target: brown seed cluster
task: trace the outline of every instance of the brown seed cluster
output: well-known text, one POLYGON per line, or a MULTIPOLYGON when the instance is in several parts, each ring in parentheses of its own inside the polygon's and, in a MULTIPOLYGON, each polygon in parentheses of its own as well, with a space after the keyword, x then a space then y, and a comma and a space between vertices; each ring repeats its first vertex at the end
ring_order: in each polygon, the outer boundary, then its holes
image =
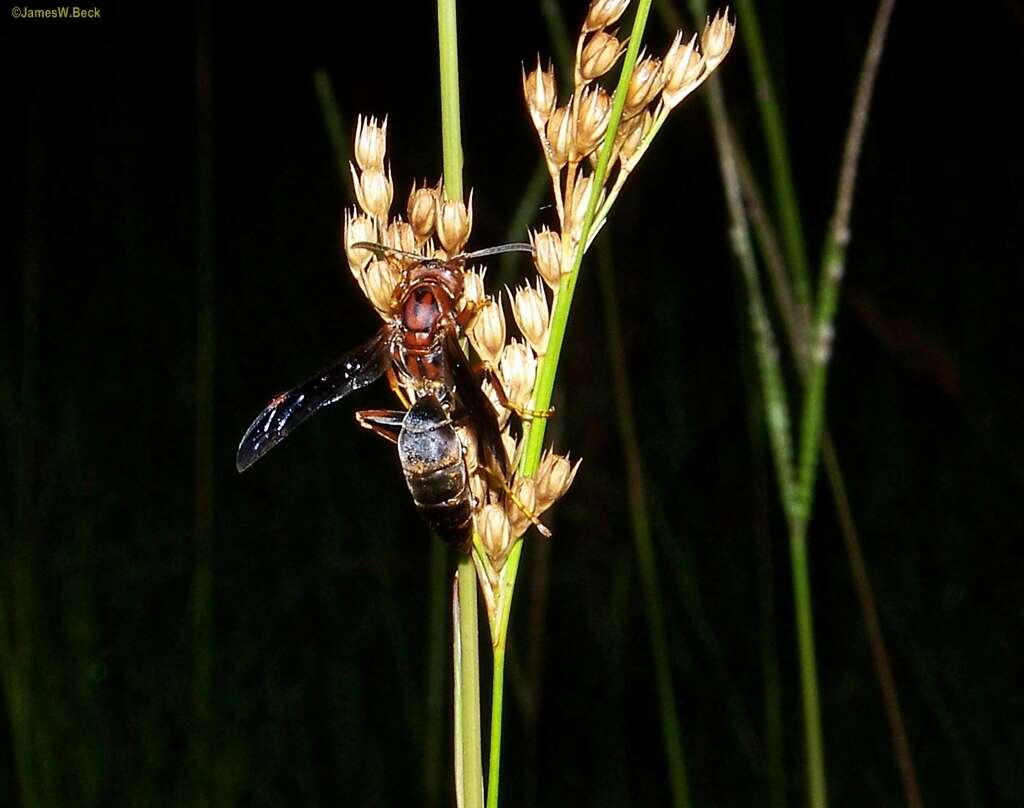
MULTIPOLYGON (((605 141, 614 98, 601 83, 618 62, 626 46, 614 27, 627 8, 629 0, 592 0, 577 42, 572 93, 560 107, 553 66, 542 67, 539 58, 536 69, 523 73, 524 96, 550 172, 560 225, 558 234, 545 229, 532 235, 538 271, 556 294, 562 275, 570 271, 593 188, 593 170, 605 141)), ((725 10, 708 19, 703 32, 685 41, 680 31, 663 57, 641 51, 627 88, 622 117, 613 142, 609 167, 600 189, 594 221, 585 249, 600 230, 619 192, 673 108, 698 87, 724 59, 733 41, 736 26, 725 10)))
MULTIPOLYGON (((417 259, 394 254, 376 255, 371 250, 353 246, 361 241, 375 243, 422 258, 458 259, 469 239, 473 223, 472 194, 467 203, 448 199, 441 183, 411 188, 404 215, 391 215, 394 189, 390 168, 385 166, 387 120, 358 118, 351 173, 358 205, 345 212, 343 242, 349 268, 363 293, 384 319, 394 316, 394 293, 404 267, 417 259)), ((539 359, 546 351, 549 331, 550 307, 544 284, 557 288, 561 247, 558 234, 546 229, 531 236, 539 276, 535 282, 506 292, 505 296, 521 338, 511 337, 501 294, 487 294, 484 268, 465 269, 459 311, 470 308, 475 314, 464 334, 488 373, 481 374, 481 386, 497 413, 507 454, 513 467, 522 449, 522 420, 542 415, 530 411, 539 359)), ((548 450, 534 479, 520 478, 516 472, 507 481, 480 465, 476 434, 464 426, 459 429, 477 508, 475 516, 478 545, 488 556, 480 570, 496 588, 496 576, 515 541, 534 524, 544 535, 549 535, 537 518, 567 492, 580 464, 548 450)), ((411 399, 418 393, 412 389, 406 391, 411 399)))

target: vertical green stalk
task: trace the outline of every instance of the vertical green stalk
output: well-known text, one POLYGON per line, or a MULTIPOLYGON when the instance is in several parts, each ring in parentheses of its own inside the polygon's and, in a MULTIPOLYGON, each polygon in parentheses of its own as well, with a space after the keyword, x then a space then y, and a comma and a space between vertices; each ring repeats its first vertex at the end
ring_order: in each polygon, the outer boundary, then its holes
MULTIPOLYGON (((455 694, 458 706, 460 741, 456 746, 461 749, 462 808, 479 808, 483 801, 482 749, 480 717, 479 664, 479 641, 476 570, 470 554, 460 556, 458 566, 459 634, 460 650, 459 659, 460 673, 458 690, 455 694)), ((449 199, 462 200, 462 154, 459 91, 456 0, 437 0, 442 138, 445 194, 449 199)))
POLYGON ((214 515, 214 440, 213 436, 216 324, 214 277, 213 193, 213 111, 211 87, 209 0, 198 0, 196 66, 197 143, 196 216, 197 277, 196 388, 194 553, 192 585, 193 701, 192 795, 197 804, 209 804, 209 767, 211 743, 210 699, 212 666, 211 612, 213 579, 212 546, 214 515))
POLYGON ((737 15, 742 21, 740 35, 745 45, 755 86, 759 112, 772 171, 773 189, 781 221, 783 239, 788 263, 792 271, 793 285, 798 304, 806 312, 812 304, 810 284, 799 205, 791 171, 786 135, 781 111, 776 96, 756 10, 754 0, 736 0, 737 15))
POLYGON ((688 808, 690 802, 676 697, 672 681, 668 642, 650 528, 645 481, 631 395, 615 292, 615 279, 611 253, 607 236, 598 246, 598 273, 603 300, 612 380, 620 438, 626 463, 627 489, 636 557, 643 591, 654 664, 655 681, 659 699, 663 741, 667 761, 673 804, 678 808, 688 808))

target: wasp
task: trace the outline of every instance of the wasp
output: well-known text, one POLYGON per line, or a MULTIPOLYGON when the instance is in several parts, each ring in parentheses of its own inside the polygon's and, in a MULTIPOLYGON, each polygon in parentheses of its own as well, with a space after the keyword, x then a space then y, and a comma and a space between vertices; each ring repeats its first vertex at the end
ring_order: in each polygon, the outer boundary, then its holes
MULTIPOLYGON (((463 269, 467 261, 505 252, 531 252, 531 245, 515 243, 462 254, 447 260, 431 259, 363 241, 354 246, 409 259, 392 296, 387 319, 374 336, 298 386, 273 398, 248 428, 238 447, 235 466, 242 473, 315 413, 385 376, 408 410, 368 410, 355 413, 359 424, 398 444, 399 456, 410 492, 419 511, 446 542, 466 547, 472 535, 472 514, 475 507, 469 485, 469 471, 457 427, 461 426, 473 432, 483 466, 503 480, 509 479, 510 469, 494 407, 481 389, 479 376, 472 367, 458 339, 476 314, 473 306, 457 309, 463 290, 463 269)), ((508 401, 495 374, 487 370, 500 401, 508 401)))

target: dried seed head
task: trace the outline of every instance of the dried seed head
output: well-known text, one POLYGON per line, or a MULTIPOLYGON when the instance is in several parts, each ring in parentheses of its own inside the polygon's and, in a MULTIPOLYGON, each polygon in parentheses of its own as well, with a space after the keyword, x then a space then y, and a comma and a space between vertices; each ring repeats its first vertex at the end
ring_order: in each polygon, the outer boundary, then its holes
POLYGON ((466 426, 459 426, 457 430, 460 441, 464 448, 464 456, 468 473, 472 476, 478 465, 478 443, 476 431, 466 426))
POLYGON ((583 28, 583 32, 591 32, 611 26, 620 18, 629 4, 629 0, 592 0, 583 28))
POLYGON ((484 277, 487 269, 469 270, 463 274, 463 282, 462 307, 471 306, 480 306, 486 297, 484 283, 484 277))
POLYGON ((475 474, 471 476, 469 481, 472 494, 475 501, 478 505, 486 502, 487 492, 487 485, 485 480, 480 474, 475 474))
POLYGON ((363 248, 355 248, 351 245, 360 242, 377 242, 378 232, 375 221, 366 215, 357 213, 355 209, 345 211, 344 232, 344 243, 346 256, 351 270, 361 285, 361 279, 360 272, 374 257, 370 250, 363 248))
POLYGON ((401 219, 401 217, 396 217, 382 234, 383 245, 407 252, 416 252, 417 246, 415 234, 410 224, 401 219))
POLYGON ((594 151, 601 142, 607 128, 611 110, 611 97, 601 86, 595 86, 590 90, 584 90, 580 100, 576 130, 576 151, 578 155, 585 156, 594 151))
POLYGON ((573 138, 573 121, 571 112, 572 102, 571 98, 566 106, 556 108, 548 120, 546 132, 550 150, 549 159, 560 168, 565 165, 568 160, 573 138))
POLYGON ((357 127, 354 150, 357 163, 363 171, 373 168, 383 171, 386 146, 387 117, 379 125, 376 118, 359 116, 357 120, 357 127))
POLYGON ((579 70, 583 79, 588 80, 599 78, 608 72, 614 65, 624 50, 624 46, 615 35, 599 30, 591 35, 583 48, 579 70))
POLYGON ((536 482, 537 512, 543 512, 564 495, 573 482, 581 462, 577 461, 574 467, 568 458, 554 453, 550 448, 542 459, 535 477, 536 482))
POLYGON ((515 498, 508 497, 505 503, 505 512, 509 522, 512 537, 517 538, 525 533, 532 523, 531 518, 536 516, 537 506, 536 485, 534 480, 530 478, 519 478, 512 487, 515 498))
POLYGON ((450 256, 459 252, 468 239, 472 226, 472 192, 471 192, 468 206, 461 200, 451 200, 441 195, 438 196, 435 208, 436 229, 439 240, 450 256))
POLYGON ((628 88, 623 114, 623 118, 629 118, 640 113, 660 92, 664 83, 661 60, 656 57, 646 56, 637 63, 628 88))
MULTIPOLYGON (((585 175, 581 172, 574 185, 571 203, 567 208, 566 212, 568 219, 568 229, 574 241, 578 241, 581 235, 583 221, 588 207, 593 181, 593 174, 585 175)), ((599 197, 597 206, 599 209, 601 197, 599 197)), ((603 197, 603 190, 600 195, 603 197)))
POLYGON ((713 18, 709 18, 705 28, 701 35, 701 47, 708 64, 708 72, 714 70, 723 59, 731 47, 735 33, 735 23, 728 21, 728 8, 723 11, 719 11, 713 18))
POLYGON ((503 348, 499 364, 499 368, 506 394, 511 402, 523 407, 528 406, 531 398, 536 377, 537 363, 536 357, 531 349, 526 343, 513 340, 503 348))
POLYGON ((625 165, 629 165, 633 156, 653 126, 653 115, 648 108, 644 113, 629 120, 619 131, 624 134, 619 145, 619 155, 625 165))
POLYGON ((705 75, 706 61, 697 46, 697 37, 695 33, 686 45, 682 45, 682 32, 677 32, 663 63, 663 71, 665 78, 665 84, 662 96, 667 107, 673 108, 702 81, 705 75))
POLYGON ((561 240, 559 233, 544 227, 538 233, 530 232, 530 239, 534 249, 534 261, 539 273, 551 289, 557 290, 560 284, 562 255, 561 240))
POLYGON ((543 355, 546 351, 549 327, 549 315, 547 299, 539 280, 536 287, 525 286, 517 289, 514 298, 509 294, 513 314, 520 331, 535 352, 539 355, 543 355))
POLYGON ((482 308, 477 315, 470 330, 469 336, 478 355, 486 362, 492 363, 496 362, 505 344, 506 326, 504 313, 500 303, 492 299, 487 299, 482 308))
POLYGON ((409 197, 407 205, 407 212, 408 220, 413 229, 418 243, 426 241, 433 234, 435 220, 436 190, 428 187, 418 188, 414 185, 409 197))
POLYGON ((386 260, 373 260, 365 269, 363 275, 363 287, 368 298, 373 305, 382 315, 386 315, 390 312, 392 295, 399 280, 399 271, 386 260))
POLYGON ((488 504, 481 509, 476 518, 477 528, 481 541, 489 556, 493 559, 498 559, 502 557, 511 543, 512 539, 511 530, 508 519, 502 507, 494 504, 488 504))
POLYGON ((537 68, 527 74, 523 69, 523 82, 524 94, 534 126, 538 131, 542 131, 544 126, 551 116, 557 101, 556 85, 553 65, 549 64, 547 71, 543 70, 538 56, 537 68))
MULTIPOLYGON (((506 454, 512 466, 516 466, 518 463, 520 446, 515 438, 513 437, 507 428, 501 434, 501 438, 506 454)), ((508 410, 505 410, 507 422, 508 410)))
POLYGON ((372 167, 364 170, 360 176, 353 164, 350 164, 354 187, 359 206, 368 214, 376 217, 379 222, 383 223, 387 221, 389 211, 393 196, 393 184, 390 171, 386 176, 382 168, 372 167))

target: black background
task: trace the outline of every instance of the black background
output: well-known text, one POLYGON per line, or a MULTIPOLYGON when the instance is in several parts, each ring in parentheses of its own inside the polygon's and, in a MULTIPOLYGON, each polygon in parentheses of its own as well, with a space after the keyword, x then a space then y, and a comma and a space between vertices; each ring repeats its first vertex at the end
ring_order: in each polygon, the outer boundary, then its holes
MULTIPOLYGON (((357 113, 387 114, 397 199, 441 170, 433 4, 213 5, 210 22, 215 276, 215 446, 211 714, 203 726, 192 715, 197 309, 197 15, 191 5, 108 2, 100 20, 16 20, 2 9, 5 237, 1 242, 3 607, 6 677, 0 753, 0 802, 18 804, 21 791, 12 718, 27 700, 40 805, 173 805, 197 795, 208 804, 384 805, 423 802, 431 547, 388 448, 352 425, 352 409, 391 403, 380 384, 316 419, 242 478, 232 468, 235 443, 265 400, 366 338, 379 322, 356 290, 337 247, 348 185, 339 178, 312 81, 315 68, 327 69, 350 135, 357 113)), ((1005 0, 956 16, 898 2, 883 60, 859 177, 829 392, 829 415, 877 598, 926 805, 1019 805, 1024 800, 1021 662, 1021 345, 1021 3, 1005 0)), ((676 112, 620 200, 609 226, 692 794, 697 805, 748 805, 766 802, 764 629, 774 624, 783 686, 788 803, 802 801, 800 706, 785 533, 764 451, 751 448, 748 327, 706 110, 699 93, 676 112), (766 612, 764 580, 774 582, 775 610, 766 612)), ((503 792, 507 805, 662 804, 669 801, 651 659, 634 556, 594 261, 585 266, 559 377, 557 443, 586 459, 571 493, 555 511, 551 544, 530 540, 512 624, 503 792)), ((810 535, 829 790, 835 805, 901 804, 900 781, 829 489, 821 485, 810 535)), ((499 244, 539 154, 521 101, 520 64, 553 51, 540 7, 532 4, 460 4, 465 183, 474 189, 474 246, 499 244)), ((810 255, 819 255, 873 4, 758 4, 784 108, 810 255)), ((769 178, 744 48, 740 39, 721 71, 734 122, 766 189, 769 178)), ((653 14, 646 40, 662 51, 670 36, 653 14)), ((447 701, 440 805, 447 803, 447 701)), ((584 14, 584 3, 564 4, 570 30, 584 14)))

